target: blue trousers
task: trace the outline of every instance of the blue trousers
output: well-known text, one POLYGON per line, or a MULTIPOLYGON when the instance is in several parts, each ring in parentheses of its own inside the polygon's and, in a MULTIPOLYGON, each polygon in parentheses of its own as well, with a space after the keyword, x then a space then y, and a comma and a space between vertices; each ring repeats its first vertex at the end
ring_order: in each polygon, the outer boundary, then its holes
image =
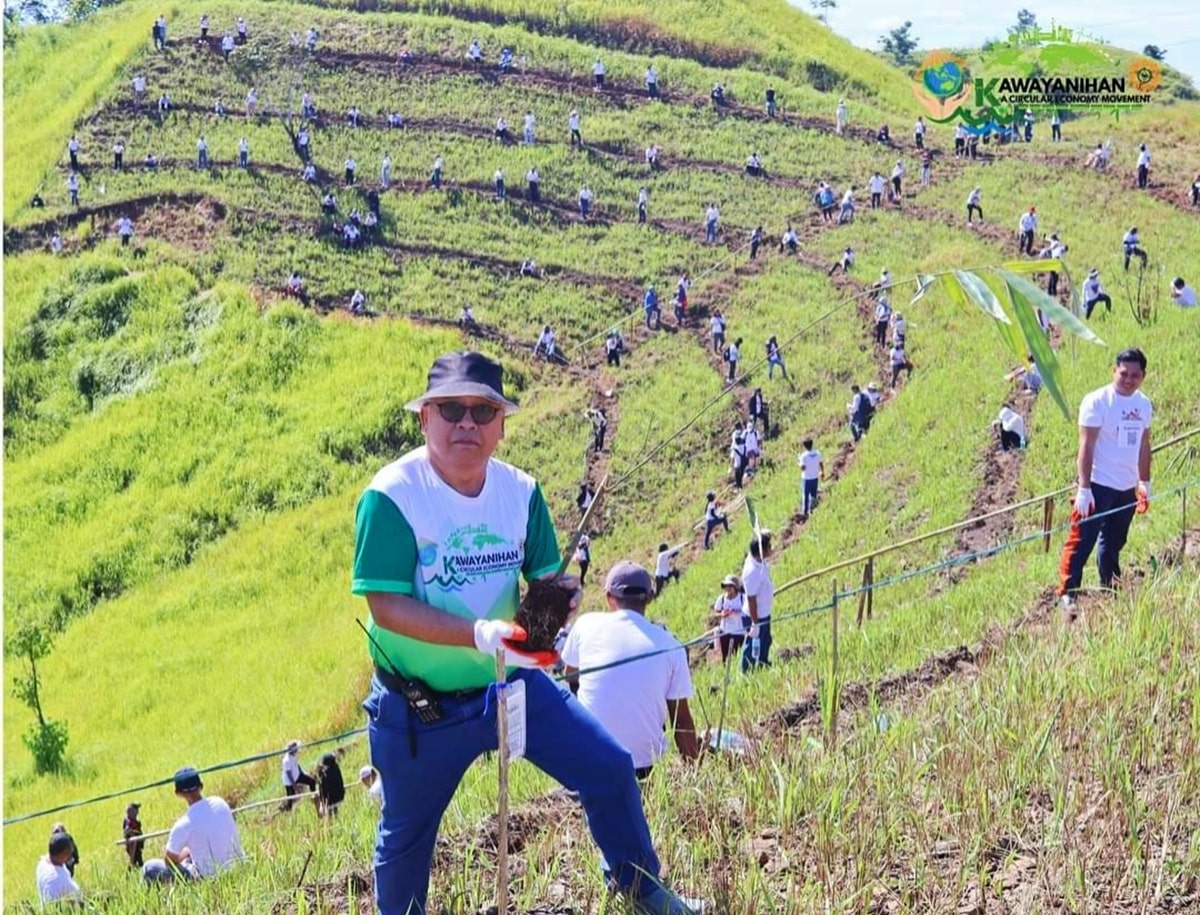
POLYGON ((1060 595, 1075 594, 1080 588, 1084 569, 1094 549, 1098 546, 1097 561, 1101 585, 1110 588, 1121 576, 1120 553, 1126 542, 1128 531, 1135 513, 1137 489, 1117 490, 1093 482, 1092 489, 1095 505, 1094 515, 1084 519, 1072 508, 1069 531, 1060 560, 1060 595))
MULTIPOLYGON (((498 749, 495 695, 458 699, 442 696, 443 720, 431 725, 422 724, 410 710, 403 695, 387 689, 373 677, 370 694, 362 705, 367 713, 371 759, 381 776, 384 795, 374 857, 376 902, 379 915, 423 915, 427 910, 428 883, 438 826, 468 766, 483 753, 498 749), (415 738, 415 757, 411 750, 410 735, 415 738)), ((509 675, 509 682, 520 680, 526 684, 527 759, 571 791, 578 791, 590 830, 618 888, 638 894, 643 873, 657 879, 660 868, 644 815, 631 757, 563 685, 556 684, 540 671, 519 670, 509 675)), ((655 886, 649 879, 642 884, 649 893, 655 886)))
POLYGON ((818 499, 818 490, 819 478, 810 479, 806 479, 802 481, 803 489, 803 495, 802 514, 809 515, 816 506, 818 499))
MULTIPOLYGON (((743 673, 748 672, 753 666, 769 666, 769 653, 772 642, 770 617, 769 619, 759 621, 759 657, 757 661, 752 656, 754 640, 747 634, 743 647, 743 651, 741 668, 743 673)), ((749 617, 744 617, 745 621, 749 617)))

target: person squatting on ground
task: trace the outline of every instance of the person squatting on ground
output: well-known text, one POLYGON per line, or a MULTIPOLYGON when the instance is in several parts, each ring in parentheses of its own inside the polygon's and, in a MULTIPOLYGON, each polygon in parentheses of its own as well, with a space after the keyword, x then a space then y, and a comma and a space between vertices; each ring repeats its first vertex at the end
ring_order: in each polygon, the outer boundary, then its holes
POLYGON ((203 782, 196 768, 186 767, 175 772, 174 781, 174 794, 186 803, 187 809, 172 827, 167 839, 163 858, 147 860, 142 870, 143 881, 153 884, 209 878, 245 859, 230 807, 221 797, 202 797, 203 782))
POLYGON ((731 656, 736 656, 745 641, 744 600, 741 590, 741 581, 737 575, 730 574, 725 576, 721 583, 722 591, 713 604, 713 613, 717 618, 717 641, 721 655, 722 664, 726 663, 731 656))
POLYGON ((798 456, 797 461, 801 469, 802 483, 802 498, 801 513, 802 517, 807 518, 818 504, 819 496, 819 481, 824 478, 824 470, 823 459, 820 451, 815 449, 813 440, 809 438, 802 441, 805 451, 798 456))
POLYGON ((744 674, 753 668, 770 666, 770 649, 772 644, 771 619, 774 589, 767 561, 772 552, 772 535, 770 531, 762 531, 751 539, 741 576, 749 625, 744 646, 741 666, 744 674))
MULTIPOLYGON (((657 880, 661 865, 653 848, 630 755, 567 690, 539 672, 559 660, 556 651, 532 653, 520 649, 525 634, 511 622, 519 602, 519 581, 553 577, 560 561, 553 521, 538 482, 528 474, 492 457, 505 432, 505 417, 519 408, 504 396, 501 366, 479 353, 455 351, 433 361, 425 392, 406 406, 419 414, 425 443, 378 471, 358 502, 352 592, 365 597, 370 612, 368 648, 376 667, 365 706, 371 755, 386 785, 374 856, 376 904, 381 915, 426 912, 428 883, 439 822, 465 772, 482 753, 497 750, 496 652, 505 650, 508 681, 525 685, 526 758, 579 796, 590 830, 608 866, 609 887, 629 895, 641 911, 661 915, 684 915, 690 910, 657 880)), ((573 576, 559 579, 575 610, 582 595, 573 576)))
POLYGON ((299 787, 303 786, 310 791, 315 791, 317 786, 316 779, 311 775, 305 773, 300 765, 298 756, 300 744, 295 739, 288 743, 284 754, 281 759, 281 778, 286 797, 281 806, 282 810, 291 810, 295 797, 301 792, 299 787))
POLYGON ((827 271, 827 275, 831 276, 840 268, 845 275, 852 268, 855 260, 855 253, 852 246, 847 246, 842 253, 840 259, 833 264, 827 271))
POLYGON ((583 705, 631 756, 637 780, 644 780, 667 748, 666 727, 672 726, 677 749, 685 760, 695 760, 699 754, 694 724, 687 701, 693 694, 686 650, 663 626, 648 621, 644 612, 653 598, 649 573, 638 564, 622 560, 611 569, 605 583, 606 612, 583 613, 573 624, 561 651, 565 675, 583 705))
POLYGON ((712 532, 718 526, 723 526, 726 532, 730 531, 727 515, 721 513, 715 492, 709 490, 706 494, 704 549, 709 549, 712 532))
POLYGON ((1077 456, 1078 486, 1071 514, 1070 528, 1061 556, 1059 593, 1065 610, 1071 612, 1082 581, 1083 569, 1096 546, 1101 587, 1112 588, 1121 578, 1120 557, 1134 514, 1148 512, 1150 495, 1152 403, 1139 389, 1145 379, 1147 360, 1141 349, 1129 348, 1116 355, 1111 383, 1084 396, 1079 411, 1079 440, 1077 456))
POLYGON ((999 450, 1006 451, 1024 449, 1026 444, 1026 430, 1024 418, 1013 410, 1011 404, 1006 403, 1002 407, 992 425, 999 429, 999 450))

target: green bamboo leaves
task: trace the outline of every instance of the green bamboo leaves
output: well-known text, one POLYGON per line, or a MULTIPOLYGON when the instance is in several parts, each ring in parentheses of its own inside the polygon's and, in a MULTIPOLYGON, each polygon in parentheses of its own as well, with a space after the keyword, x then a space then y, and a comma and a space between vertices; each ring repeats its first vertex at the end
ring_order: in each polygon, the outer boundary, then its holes
POLYGON ((1071 415, 1063 391, 1061 365, 1039 318, 1039 312, 1047 320, 1088 342, 1106 345, 1071 309, 1067 309, 1028 278, 1029 274, 1051 270, 1066 272, 1060 260, 1040 260, 1034 261, 1019 261, 972 270, 953 270, 933 276, 918 276, 918 290, 912 302, 918 301, 935 282, 958 305, 969 312, 971 304, 993 320, 1006 346, 1017 358, 1032 356, 1048 393, 1065 416, 1071 415))

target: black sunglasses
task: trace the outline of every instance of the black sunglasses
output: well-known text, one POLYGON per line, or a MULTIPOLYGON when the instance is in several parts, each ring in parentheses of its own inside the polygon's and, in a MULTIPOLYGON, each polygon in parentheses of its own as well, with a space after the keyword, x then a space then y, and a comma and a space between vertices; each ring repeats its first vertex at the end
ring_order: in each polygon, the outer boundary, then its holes
POLYGON ((450 423, 459 423, 468 412, 474 423, 481 426, 491 423, 501 411, 501 408, 488 404, 478 404, 470 406, 454 401, 438 401, 434 405, 442 419, 450 423))

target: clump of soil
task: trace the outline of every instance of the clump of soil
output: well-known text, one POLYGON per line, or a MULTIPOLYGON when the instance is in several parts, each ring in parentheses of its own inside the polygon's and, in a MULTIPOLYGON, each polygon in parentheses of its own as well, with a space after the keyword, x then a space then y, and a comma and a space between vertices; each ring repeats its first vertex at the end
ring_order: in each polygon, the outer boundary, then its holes
POLYGON ((547 651, 553 648, 556 636, 570 615, 570 593, 556 582, 538 579, 530 583, 516 615, 514 622, 526 631, 527 639, 518 646, 527 651, 547 651))

